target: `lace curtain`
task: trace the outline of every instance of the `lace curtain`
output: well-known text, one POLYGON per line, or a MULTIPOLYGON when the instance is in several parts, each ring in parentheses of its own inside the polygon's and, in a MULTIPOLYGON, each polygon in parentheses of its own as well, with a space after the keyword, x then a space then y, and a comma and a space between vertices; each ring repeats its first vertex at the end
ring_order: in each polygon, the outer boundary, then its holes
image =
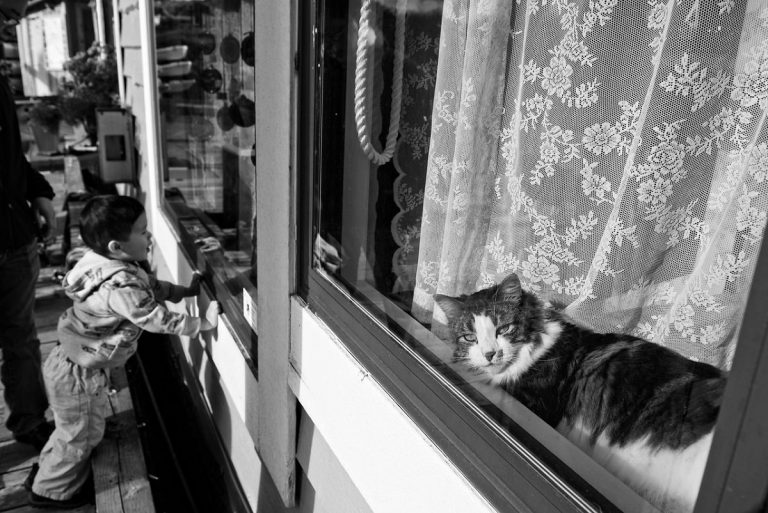
POLYGON ((729 368, 765 225, 768 206, 768 4, 763 0, 528 0, 445 0, 443 12, 413 307, 414 316, 425 322, 433 321, 433 295, 471 293, 515 272, 528 290, 566 305, 568 315, 596 330, 627 332, 664 344, 691 358, 729 368))

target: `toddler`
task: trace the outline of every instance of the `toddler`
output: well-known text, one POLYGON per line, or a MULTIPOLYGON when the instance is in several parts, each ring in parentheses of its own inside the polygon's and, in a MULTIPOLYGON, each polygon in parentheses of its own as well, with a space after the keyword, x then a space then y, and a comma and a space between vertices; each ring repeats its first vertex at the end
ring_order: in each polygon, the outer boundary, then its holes
POLYGON ((136 352, 138 339, 142 331, 190 336, 216 328, 221 306, 212 300, 203 319, 169 311, 163 304, 164 300, 175 302, 200 293, 197 277, 188 288, 155 279, 147 263, 151 239, 143 206, 132 197, 114 196, 96 196, 88 202, 81 212, 80 225, 81 237, 89 250, 63 279, 66 294, 73 299, 73 305, 61 315, 58 325, 59 345, 51 352, 42 369, 50 406, 54 414, 55 429, 41 452, 37 472, 30 475, 31 488, 28 500, 33 506, 64 509, 79 507, 91 500, 91 492, 84 487, 90 473, 89 456, 103 437, 107 410, 107 369, 121 365, 136 352))

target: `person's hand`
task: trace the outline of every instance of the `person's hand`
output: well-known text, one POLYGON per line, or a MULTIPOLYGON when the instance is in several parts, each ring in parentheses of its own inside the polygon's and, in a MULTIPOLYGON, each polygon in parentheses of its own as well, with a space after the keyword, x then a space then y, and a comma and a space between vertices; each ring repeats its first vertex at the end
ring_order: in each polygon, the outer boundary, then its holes
POLYGON ((195 273, 190 284, 187 288, 185 295, 186 297, 196 296, 200 294, 200 283, 202 279, 202 275, 199 273, 195 273))
POLYGON ((205 331, 213 329, 217 327, 218 323, 218 316, 222 311, 221 306, 218 301, 211 301, 207 308, 203 321, 201 325, 201 331, 205 331))
POLYGON ((336 273, 343 264, 343 255, 341 247, 337 242, 338 248, 331 242, 327 241, 318 234, 316 237, 313 248, 313 266, 317 267, 321 266, 330 273, 336 273))
POLYGON ((33 200, 33 207, 36 214, 35 218, 39 225, 43 244, 47 244, 53 241, 54 237, 54 232, 53 228, 56 224, 56 218, 53 205, 50 199, 43 197, 38 197, 33 200), (40 221, 41 215, 44 220, 43 224, 40 221))

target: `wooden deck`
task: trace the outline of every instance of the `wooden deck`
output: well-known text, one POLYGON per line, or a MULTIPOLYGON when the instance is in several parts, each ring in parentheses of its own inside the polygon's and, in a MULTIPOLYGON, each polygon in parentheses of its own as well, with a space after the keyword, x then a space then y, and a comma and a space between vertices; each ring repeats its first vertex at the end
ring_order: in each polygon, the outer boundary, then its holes
POLYGON ((125 370, 121 367, 112 370, 111 381, 116 390, 110 397, 110 401, 113 415, 107 419, 107 431, 101 444, 95 449, 92 460, 94 479, 96 509, 97 513, 154 513, 155 510, 139 435, 130 392, 127 381, 125 370))
MULTIPOLYGON (((114 414, 109 418, 105 439, 95 451, 92 463, 94 478, 96 504, 66 511, 77 513, 113 513, 130 512, 153 513, 154 509, 130 394, 122 368, 113 373, 113 380, 120 389, 109 397, 114 414)), ((27 513, 46 511, 55 513, 60 510, 32 508, 27 502, 27 493, 22 485, 39 454, 30 446, 15 442, 4 425, 5 405, 0 394, 0 495, 0 512, 27 513)), ((52 269, 43 269, 38 283, 35 316, 43 362, 57 342, 56 326, 59 316, 71 303, 52 276, 52 269)), ((48 411, 48 418, 53 419, 48 411)))

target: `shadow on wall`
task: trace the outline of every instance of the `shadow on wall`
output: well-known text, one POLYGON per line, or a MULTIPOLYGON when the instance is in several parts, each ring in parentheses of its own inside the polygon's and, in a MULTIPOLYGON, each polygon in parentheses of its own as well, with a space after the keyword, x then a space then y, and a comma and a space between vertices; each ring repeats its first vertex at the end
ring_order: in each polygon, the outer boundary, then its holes
MULTIPOLYGON (((142 366, 147 380, 142 408, 150 434, 148 442, 150 451, 145 455, 149 471, 154 475, 153 470, 161 475, 152 488, 158 511, 202 513, 221 511, 244 513, 249 511, 238 484, 231 481, 229 465, 217 449, 215 435, 211 430, 199 403, 190 392, 196 389, 188 385, 186 374, 180 365, 184 358, 177 344, 165 335, 144 333, 140 342, 137 360, 132 360, 133 364, 142 366)), ((213 402, 226 405, 226 401, 217 400, 213 402)))

